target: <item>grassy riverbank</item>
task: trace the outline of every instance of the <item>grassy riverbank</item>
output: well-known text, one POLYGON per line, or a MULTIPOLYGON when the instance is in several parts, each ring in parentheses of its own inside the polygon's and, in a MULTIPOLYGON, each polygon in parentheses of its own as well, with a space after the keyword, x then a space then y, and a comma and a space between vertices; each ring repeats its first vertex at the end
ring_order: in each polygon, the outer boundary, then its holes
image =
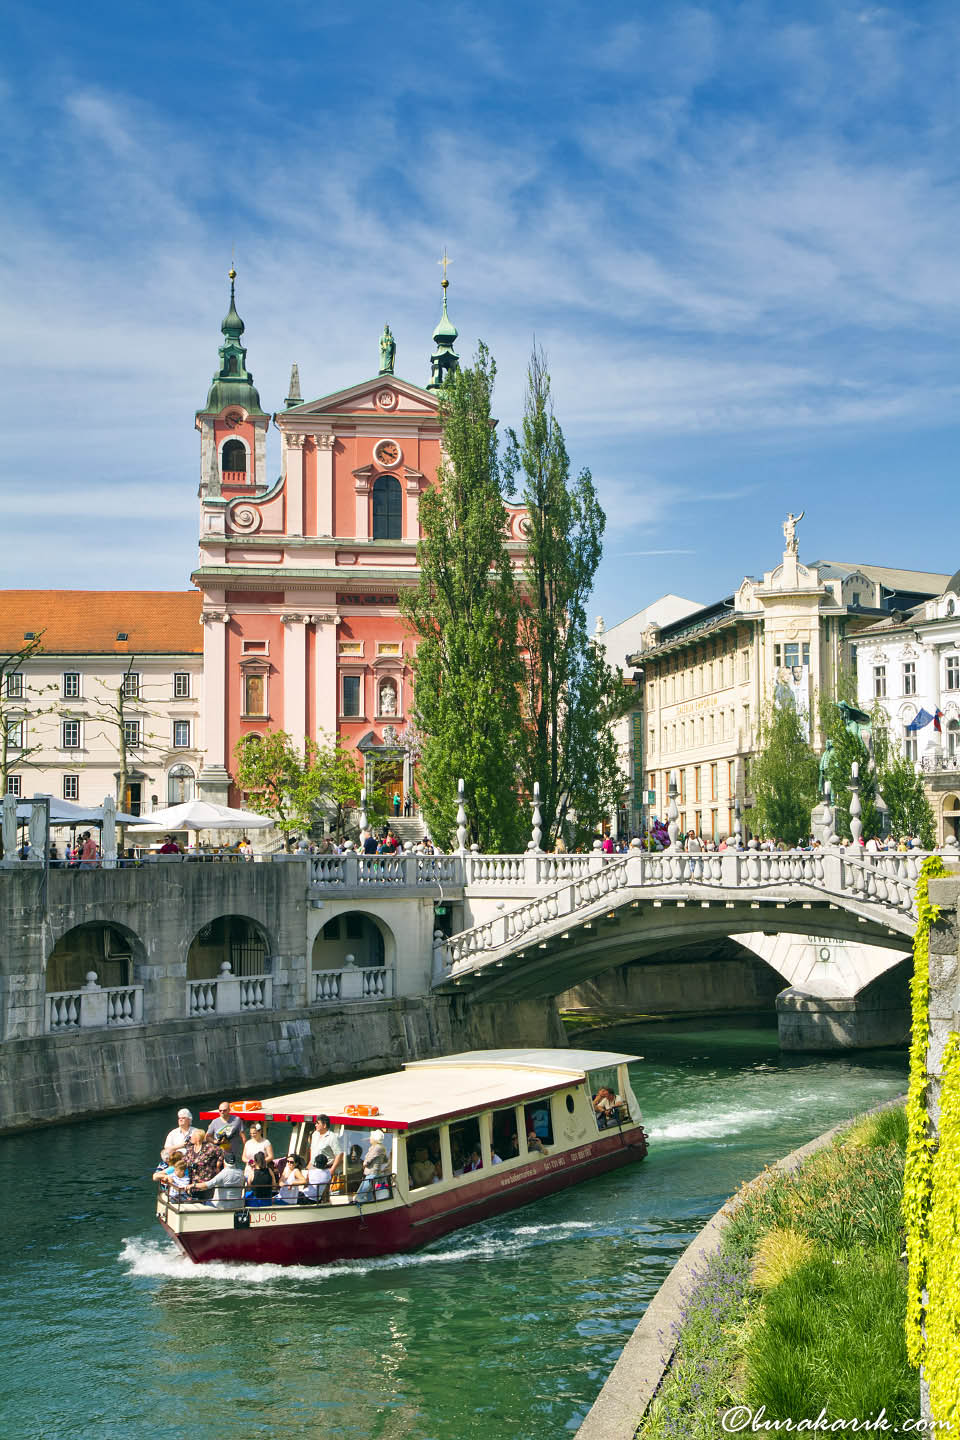
POLYGON ((884 1408, 891 1424, 919 1415, 919 1376, 907 1362, 904 1331, 906 1288, 901 1207, 906 1136, 905 1112, 899 1107, 861 1120, 789 1176, 772 1171, 750 1188, 726 1231, 720 1251, 707 1263, 696 1289, 686 1299, 674 1362, 637 1434, 638 1440, 713 1440, 723 1434, 720 1417, 731 1406, 765 1407, 764 1420, 815 1420, 823 1408, 827 1421, 871 1418, 884 1408))

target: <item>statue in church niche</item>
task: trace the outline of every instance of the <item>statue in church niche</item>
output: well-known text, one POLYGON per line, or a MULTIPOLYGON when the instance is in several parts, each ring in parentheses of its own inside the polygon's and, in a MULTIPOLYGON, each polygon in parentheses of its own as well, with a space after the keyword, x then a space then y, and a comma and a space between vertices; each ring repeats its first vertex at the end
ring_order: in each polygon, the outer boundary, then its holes
POLYGON ((379 715, 384 716, 395 716, 397 712, 397 690, 393 680, 386 680, 381 683, 379 691, 379 715))
POLYGON ((797 516, 789 511, 783 526, 783 530, 785 541, 785 553, 796 555, 798 551, 798 542, 796 536, 796 527, 804 517, 805 511, 801 511, 797 516))
POLYGON ((380 374, 393 374, 396 349, 396 343, 390 329, 389 324, 385 324, 384 330, 379 342, 380 352, 380 374))

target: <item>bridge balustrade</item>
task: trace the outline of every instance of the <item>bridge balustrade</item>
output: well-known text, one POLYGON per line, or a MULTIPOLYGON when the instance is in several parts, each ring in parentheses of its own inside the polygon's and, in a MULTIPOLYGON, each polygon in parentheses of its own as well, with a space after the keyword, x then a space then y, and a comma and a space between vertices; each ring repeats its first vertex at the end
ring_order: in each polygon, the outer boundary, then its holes
POLYGON ((235 1014, 273 1009, 273 977, 266 974, 235 976, 226 968, 217 978, 191 980, 187 981, 187 1016, 193 1018, 216 1014, 235 1014))
POLYGON ((341 969, 312 972, 312 1004, 336 1004, 353 1000, 373 1000, 393 997, 395 988, 393 968, 386 967, 349 967, 341 969))
POLYGON ((72 991, 48 993, 46 997, 46 1032, 52 1034, 81 1029, 127 1026, 142 1023, 144 986, 134 985, 103 988, 89 982, 86 986, 72 991))

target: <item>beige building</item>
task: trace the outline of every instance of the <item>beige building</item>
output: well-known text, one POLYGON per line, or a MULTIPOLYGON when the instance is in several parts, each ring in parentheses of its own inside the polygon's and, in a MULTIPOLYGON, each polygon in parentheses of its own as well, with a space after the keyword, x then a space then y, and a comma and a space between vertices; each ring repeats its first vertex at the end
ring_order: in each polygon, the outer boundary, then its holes
POLYGON ((834 697, 839 669, 852 663, 851 638, 882 616, 942 591, 947 576, 838 562, 799 562, 795 517, 791 514, 784 525, 785 548, 780 563, 760 578, 744 577, 735 593, 670 625, 648 627, 628 663, 642 670, 645 702, 644 767, 648 789, 656 794, 652 812, 666 819, 671 775, 676 776, 681 828, 715 840, 733 834, 736 803, 742 803, 746 828, 752 803, 749 768, 756 746, 759 719, 779 688, 790 693, 805 716, 814 748, 822 749, 818 710, 819 696, 834 697))
POLYGON ((86 805, 101 805, 106 794, 116 796, 124 809, 138 815, 192 797, 202 758, 199 733, 203 640, 200 618, 201 598, 198 592, 0 591, 0 663, 3 667, 0 701, 5 742, 0 745, 3 790, 18 796, 45 794, 86 805), (126 793, 118 795, 122 729, 127 757, 126 793), (35 646, 35 653, 20 664, 16 657, 35 646))

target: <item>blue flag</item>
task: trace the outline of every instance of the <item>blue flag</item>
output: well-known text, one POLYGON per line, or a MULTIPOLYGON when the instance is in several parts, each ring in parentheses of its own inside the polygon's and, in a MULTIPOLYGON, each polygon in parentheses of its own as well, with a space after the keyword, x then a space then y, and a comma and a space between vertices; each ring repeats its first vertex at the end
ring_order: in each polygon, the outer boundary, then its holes
POLYGON ((928 725, 934 720, 934 716, 922 708, 918 712, 913 721, 905 727, 907 732, 916 732, 928 725))

